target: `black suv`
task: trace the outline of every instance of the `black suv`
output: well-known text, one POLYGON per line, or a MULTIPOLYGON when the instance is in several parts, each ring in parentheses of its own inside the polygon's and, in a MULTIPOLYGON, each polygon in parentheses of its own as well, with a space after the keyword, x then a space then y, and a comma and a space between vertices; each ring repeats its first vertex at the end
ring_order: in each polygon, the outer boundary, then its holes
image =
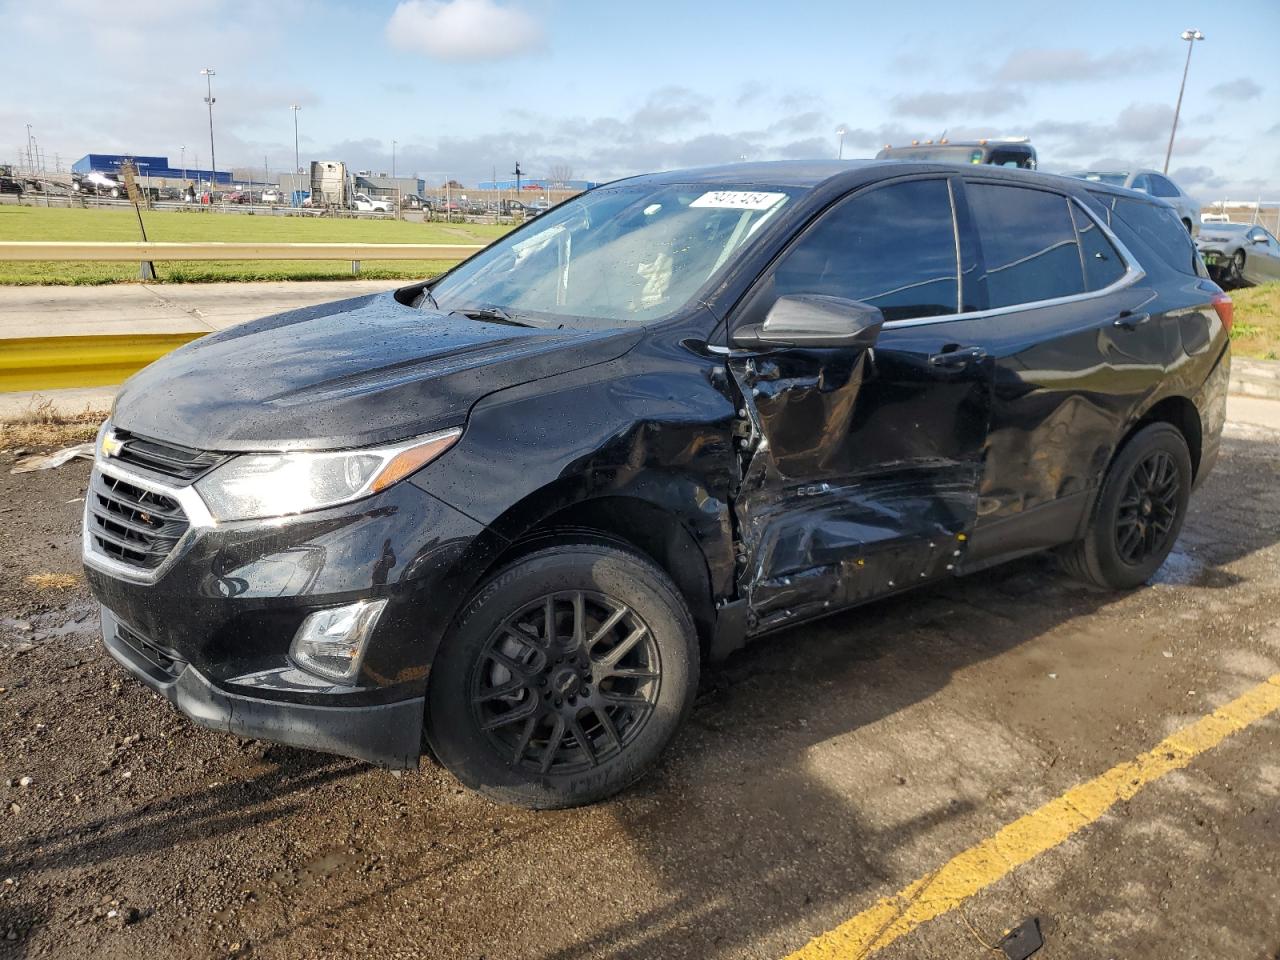
POLYGON ((84 517, 85 572, 103 606, 105 644, 121 663, 201 725, 403 767, 416 766, 425 744, 465 783, 503 801, 542 808, 591 802, 625 787, 649 769, 691 708, 702 659, 723 657, 749 638, 1028 553, 1057 547, 1072 574, 1112 589, 1134 588, 1153 574, 1174 545, 1194 486, 1215 463, 1224 416, 1231 308, 1168 207, 1131 191, 1016 170, 891 162, 738 165, 615 181, 558 206, 432 282, 261 319, 199 339, 157 362, 126 383, 101 434, 84 517))

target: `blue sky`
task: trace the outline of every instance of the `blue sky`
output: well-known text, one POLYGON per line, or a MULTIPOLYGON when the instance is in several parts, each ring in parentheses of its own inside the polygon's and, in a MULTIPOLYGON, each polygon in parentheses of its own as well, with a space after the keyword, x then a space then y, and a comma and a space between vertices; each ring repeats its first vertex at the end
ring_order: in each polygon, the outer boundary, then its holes
POLYGON ((202 66, 214 66, 218 166, 291 168, 293 155, 292 103, 299 103, 302 159, 342 159, 356 167, 389 170, 394 139, 397 171, 474 182, 518 161, 534 177, 567 167, 577 178, 604 179, 646 170, 748 159, 834 156, 837 126, 848 127, 845 156, 869 156, 884 143, 940 135, 1031 135, 1047 170, 1089 165, 1161 165, 1187 45, 1178 34, 1194 26, 1207 36, 1196 45, 1171 170, 1199 197, 1280 198, 1280 1, 1256 0, 1227 4, 1162 0, 1017 4, 801 2, 595 3, 572 0, 411 0, 363 3, 223 0, 111 3, 98 0, 0 0, 0 161, 16 160, 30 122, 46 157, 67 163, 87 152, 127 152, 209 159, 202 66))

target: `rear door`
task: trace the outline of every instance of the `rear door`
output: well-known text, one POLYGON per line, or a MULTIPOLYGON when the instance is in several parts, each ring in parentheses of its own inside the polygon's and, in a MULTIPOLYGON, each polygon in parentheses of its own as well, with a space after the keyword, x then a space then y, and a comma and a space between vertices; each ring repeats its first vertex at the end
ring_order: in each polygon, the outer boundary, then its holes
POLYGON ((789 246, 744 301, 731 324, 758 322, 780 294, 818 294, 868 302, 882 309, 887 321, 872 350, 782 348, 731 357, 729 365, 743 395, 752 435, 742 437, 743 480, 733 507, 741 550, 740 584, 756 630, 947 575, 975 520, 982 451, 990 409, 991 367, 980 344, 954 339, 963 334, 947 322, 965 306, 951 180, 946 176, 900 179, 868 187, 835 204, 789 246))
MULTIPOLYGON (((980 296, 987 310, 981 335, 994 358, 994 397, 985 468, 980 488, 981 516, 967 564, 1072 540, 1131 412, 1158 391, 1180 348, 1176 321, 1157 308, 1155 291, 1099 220, 1079 202, 1049 185, 992 181, 967 176, 963 192, 981 253, 980 296)), ((1181 242, 1190 243, 1180 224, 1181 242)))

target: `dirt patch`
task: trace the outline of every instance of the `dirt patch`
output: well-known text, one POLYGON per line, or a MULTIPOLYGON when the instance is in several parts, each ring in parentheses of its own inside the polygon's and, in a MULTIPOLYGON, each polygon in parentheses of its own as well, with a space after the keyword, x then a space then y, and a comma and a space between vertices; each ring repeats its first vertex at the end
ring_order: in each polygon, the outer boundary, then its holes
POLYGON ((36 395, 32 400, 28 408, 10 417, 0 419, 0 451, 19 448, 56 447, 92 440, 107 415, 106 411, 87 408, 80 411, 63 411, 58 409, 54 400, 36 395))
MULTIPOLYGON (((49 472, 11 476, 12 453, 0 457, 0 729, 0 957, 311 957, 768 959, 782 956, 1066 789, 1131 757, 1250 686, 1280 661, 1274 611, 1280 607, 1280 450, 1276 433, 1235 433, 1200 491, 1175 559, 1153 586, 1122 595, 1086 590, 1062 578, 1050 560, 1039 556, 762 640, 710 671, 689 724, 655 774, 618 798, 585 810, 539 813, 497 807, 466 791, 435 765, 398 776, 358 762, 203 731, 118 668, 101 649, 95 607, 78 577, 80 508, 90 465, 80 460, 49 472)), ((1028 914, 1045 918, 1046 956, 1273 956, 1276 945, 1274 864, 1280 861, 1274 744, 1280 725, 1272 722, 1125 805, 1090 832, 1020 869, 966 907, 966 915, 989 940, 1028 914)), ((983 952, 955 914, 899 940, 888 956, 958 958, 983 952)))

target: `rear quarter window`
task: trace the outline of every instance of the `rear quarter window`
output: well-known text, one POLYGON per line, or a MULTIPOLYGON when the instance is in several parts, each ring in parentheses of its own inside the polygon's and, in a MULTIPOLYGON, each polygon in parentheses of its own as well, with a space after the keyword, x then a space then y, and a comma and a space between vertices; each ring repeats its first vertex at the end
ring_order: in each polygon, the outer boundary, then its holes
POLYGON ((1125 197, 1102 194, 1093 194, 1113 215, 1111 226, 1118 230, 1117 222, 1137 236, 1140 241, 1168 267, 1185 275, 1207 277, 1207 272, 1203 266, 1193 241, 1175 211, 1166 205, 1125 197))

